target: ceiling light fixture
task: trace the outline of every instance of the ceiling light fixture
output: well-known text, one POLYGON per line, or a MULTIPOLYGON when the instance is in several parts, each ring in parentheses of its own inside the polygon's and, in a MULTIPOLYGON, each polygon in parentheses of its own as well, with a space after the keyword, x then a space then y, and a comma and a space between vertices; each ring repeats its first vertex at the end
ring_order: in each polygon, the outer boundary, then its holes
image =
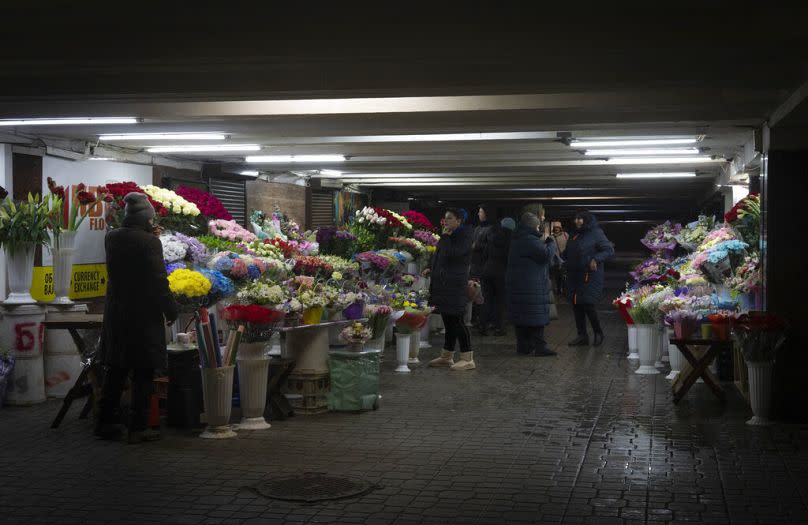
POLYGON ((557 138, 557 132, 478 132, 476 133, 451 133, 429 134, 389 135, 363 135, 327 137, 327 142, 354 143, 381 143, 404 142, 445 142, 517 140, 553 140, 557 138))
POLYGON ((657 156, 676 155, 697 155, 701 153, 697 148, 675 148, 671 149, 655 148, 649 148, 647 149, 587 149, 584 155, 591 156, 613 156, 626 155, 630 156, 637 155, 653 155, 657 156))
POLYGON ((90 158, 86 160, 95 161, 111 161, 115 160, 114 158, 110 157, 90 157, 90 158))
POLYGON ((346 159, 344 155, 325 154, 319 155, 268 155, 250 156, 246 157, 246 162, 253 163, 291 163, 340 162, 344 162, 346 159))
POLYGON ((570 143, 570 147, 574 149, 604 148, 617 147, 635 147, 680 145, 691 144, 698 142, 697 138, 671 138, 669 139, 649 139, 627 140, 597 140, 593 141, 585 140, 575 140, 570 143))
POLYGON ((149 153, 197 153, 220 152, 231 152, 258 151, 261 149, 261 145, 251 144, 212 144, 210 145, 188 145, 160 146, 152 147, 145 149, 149 153))
POLYGON ((134 117, 83 117, 79 118, 42 118, 20 119, 12 119, 0 120, 0 126, 33 126, 56 125, 89 125, 112 124, 134 124, 138 123, 138 119, 134 117))
POLYGON ((634 173, 628 174, 620 173, 616 174, 616 177, 622 179, 649 179, 672 178, 680 178, 695 177, 697 176, 695 172, 669 172, 667 173, 634 173))
POLYGON ((724 158, 714 158, 707 156, 701 156, 691 157, 684 156, 680 157, 621 157, 609 158, 605 163, 611 165, 632 165, 667 164, 680 164, 703 163, 716 163, 725 162, 724 158))
POLYGON ((256 170, 245 170, 240 172, 240 175, 256 177, 260 175, 260 172, 256 170))
POLYGON ((197 133, 191 132, 187 133, 181 132, 170 132, 168 133, 134 133, 104 134, 99 136, 99 141, 128 141, 145 140, 149 141, 154 140, 226 140, 226 135, 220 132, 201 132, 197 133))

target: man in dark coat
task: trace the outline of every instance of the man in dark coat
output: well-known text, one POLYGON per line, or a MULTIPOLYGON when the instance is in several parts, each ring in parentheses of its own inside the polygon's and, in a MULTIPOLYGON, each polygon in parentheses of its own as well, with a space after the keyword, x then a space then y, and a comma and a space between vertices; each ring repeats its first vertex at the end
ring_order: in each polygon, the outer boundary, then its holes
POLYGON ((518 226, 511 239, 506 276, 508 310, 516 331, 517 345, 517 353, 525 355, 552 356, 557 354, 548 349, 544 337, 544 327, 550 322, 550 293, 548 275, 548 265, 551 257, 553 241, 551 237, 545 237, 540 230, 541 222, 537 215, 527 212, 522 215, 518 226))
POLYGON ((431 367, 449 367, 453 370, 469 370, 476 367, 470 345, 470 337, 468 329, 463 321, 463 317, 468 298, 469 265, 471 256, 472 234, 468 228, 462 225, 460 211, 450 207, 444 214, 444 230, 432 260, 431 269, 427 274, 431 271, 430 292, 430 303, 435 306, 442 317, 446 332, 444 348, 440 357, 430 362, 431 367), (461 353, 460 359, 456 364, 453 360, 455 345, 459 342, 461 353))
POLYGON ((578 337, 569 344, 573 346, 587 346, 589 342, 586 325, 586 318, 588 317, 594 333, 594 345, 599 346, 603 341, 604 335, 594 306, 601 301, 604 281, 604 263, 614 255, 614 245, 608 240, 592 214, 584 210, 576 213, 574 223, 575 227, 568 241, 564 257, 564 267, 567 273, 567 296, 573 306, 578 337))
POLYGON ((494 335, 499 336, 506 335, 502 324, 505 307, 505 274, 507 266, 508 255, 511 237, 511 231, 502 227, 490 214, 488 218, 491 223, 485 243, 487 248, 481 279, 481 284, 484 301, 481 308, 479 327, 481 336, 486 336, 489 325, 494 331, 494 335))
POLYGON ((132 389, 129 428, 130 443, 159 437, 146 432, 146 419, 152 387, 154 369, 165 367, 166 354, 165 325, 176 320, 178 313, 176 304, 169 289, 161 242, 153 232, 154 210, 145 194, 131 193, 125 196, 125 216, 122 227, 111 231, 106 235, 105 244, 108 281, 102 337, 102 363, 106 366, 97 432, 100 437, 113 438, 119 431, 119 405, 122 389, 127 376, 132 375, 132 389))

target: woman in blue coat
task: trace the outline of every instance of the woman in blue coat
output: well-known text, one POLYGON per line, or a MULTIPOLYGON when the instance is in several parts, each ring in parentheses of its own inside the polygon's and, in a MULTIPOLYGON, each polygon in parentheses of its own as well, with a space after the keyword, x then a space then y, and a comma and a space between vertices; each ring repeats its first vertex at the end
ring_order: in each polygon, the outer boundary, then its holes
POLYGON ((506 283, 508 310, 515 329, 517 340, 517 353, 525 355, 551 356, 557 354, 547 348, 544 338, 544 327, 550 322, 550 294, 548 274, 548 266, 553 252, 554 240, 541 234, 541 220, 535 215, 529 212, 522 215, 520 223, 512 237, 508 257, 506 276, 506 283))
POLYGON ((567 296, 573 306, 578 337, 569 344, 573 346, 587 346, 589 342, 585 320, 588 318, 594 333, 594 346, 602 345, 604 335, 595 308, 602 298, 604 278, 604 263, 615 254, 613 244, 608 240, 592 214, 584 209, 576 213, 574 221, 575 228, 568 241, 564 257, 567 274, 567 296))

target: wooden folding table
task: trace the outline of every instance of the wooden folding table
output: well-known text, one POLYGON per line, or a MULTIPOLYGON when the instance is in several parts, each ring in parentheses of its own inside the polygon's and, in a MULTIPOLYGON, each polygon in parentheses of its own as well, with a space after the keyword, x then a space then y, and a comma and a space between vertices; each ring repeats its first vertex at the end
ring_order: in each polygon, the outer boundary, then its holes
POLYGON ((720 400, 725 401, 725 393, 716 376, 709 370, 708 366, 719 354, 723 350, 731 346, 731 341, 696 339, 671 339, 670 342, 676 346, 685 358, 686 362, 678 375, 672 384, 673 396, 674 403, 678 403, 683 398, 699 377, 703 378, 705 383, 720 400))

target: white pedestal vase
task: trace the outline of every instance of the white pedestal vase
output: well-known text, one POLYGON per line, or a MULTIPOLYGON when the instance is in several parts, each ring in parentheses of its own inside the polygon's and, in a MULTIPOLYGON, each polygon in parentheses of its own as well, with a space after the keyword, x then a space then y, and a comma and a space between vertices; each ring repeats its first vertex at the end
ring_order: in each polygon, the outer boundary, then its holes
POLYGON ((229 425, 231 415, 234 369, 233 365, 219 368, 201 368, 205 411, 204 415, 207 427, 200 437, 208 439, 220 439, 237 437, 229 425))
POLYGON ((772 374, 774 366, 774 362, 753 362, 747 361, 749 396, 750 403, 754 416, 746 421, 746 425, 759 426, 771 425, 769 418, 772 398, 772 374))
POLYGON ((417 275, 419 274, 417 262, 408 262, 406 268, 406 272, 409 274, 417 275))
POLYGON ((25 243, 17 246, 12 256, 6 248, 7 273, 9 289, 9 294, 3 304, 8 305, 14 305, 35 304, 36 302, 30 294, 32 283, 35 248, 34 243, 25 243))
POLYGON ((396 353, 398 366, 395 371, 401 373, 410 373, 410 370, 407 365, 409 358, 411 339, 410 334, 398 333, 396 336, 396 345, 397 349, 396 353))
POLYGON ((670 341, 672 329, 666 325, 663 330, 663 336, 661 344, 661 357, 660 361, 663 363, 670 363, 670 350, 671 346, 670 341))
POLYGON ((669 344, 669 352, 670 364, 671 370, 666 379, 673 380, 677 377, 680 372, 683 365, 684 357, 681 352, 676 345, 669 344))
POLYGON ((71 305, 75 303, 69 298, 70 285, 72 276, 72 269, 75 252, 75 240, 77 231, 63 231, 57 241, 51 232, 51 250, 53 262, 53 278, 55 298, 51 304, 58 305, 71 305))
POLYGON ((260 358, 256 359, 237 359, 239 376, 240 402, 242 410, 242 419, 237 429, 244 430, 261 430, 268 429, 272 426, 265 420, 263 415, 265 410, 268 375, 269 358, 260 358))
POLYGON ((656 349, 654 367, 657 368, 662 368, 665 366, 662 360, 663 351, 664 345, 663 347, 665 333, 662 327, 657 326, 657 334, 656 349))
POLYGON ((654 367, 658 346, 660 339, 657 325, 644 324, 636 325, 637 333, 638 350, 640 362, 640 366, 634 373, 648 375, 659 374, 659 370, 654 367))
POLYGON ((427 322, 421 330, 420 333, 420 349, 428 349, 432 347, 429 341, 430 331, 429 322, 427 322))
POLYGON ((410 335, 410 346, 408 364, 411 365, 419 365, 420 361, 418 357, 420 350, 420 344, 421 336, 420 331, 413 331, 410 335))
POLYGON ((627 358, 631 360, 635 360, 639 359, 636 325, 627 325, 628 339, 628 346, 629 352, 627 358))

